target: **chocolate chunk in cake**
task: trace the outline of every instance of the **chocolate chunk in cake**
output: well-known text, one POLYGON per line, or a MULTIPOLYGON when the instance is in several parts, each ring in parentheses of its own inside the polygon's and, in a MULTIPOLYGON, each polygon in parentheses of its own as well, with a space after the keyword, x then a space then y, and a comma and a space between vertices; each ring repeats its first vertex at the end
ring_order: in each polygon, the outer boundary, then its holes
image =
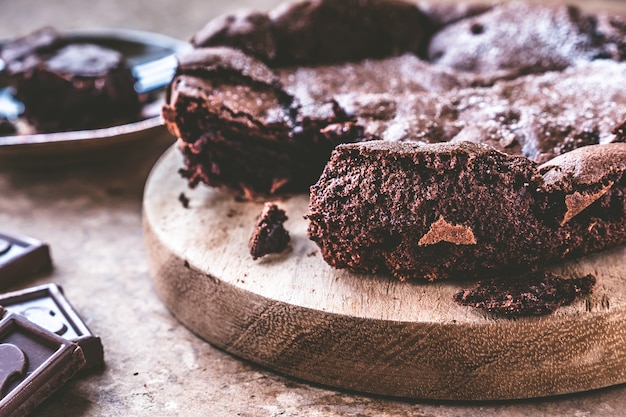
POLYGON ((248 198, 304 192, 317 179, 336 144, 376 140, 425 142, 430 143, 466 141, 485 143, 507 154, 524 156, 540 164, 575 148, 621 140, 611 129, 626 118, 626 98, 622 91, 626 68, 615 46, 626 37, 602 16, 583 13, 576 8, 504 4, 480 8, 416 9, 416 5, 389 0, 367 1, 356 4, 324 0, 290 3, 266 14, 246 12, 218 19, 195 37, 198 46, 223 44, 229 47, 200 48, 182 57, 177 75, 170 86, 163 114, 169 130, 177 136, 186 162, 181 172, 192 187, 200 183, 226 188, 248 198), (412 31, 413 35, 385 35, 385 46, 364 50, 343 45, 390 29, 412 31), (350 49, 354 55, 321 47, 334 42, 339 50, 350 49), (417 51, 429 47, 433 52, 430 62, 417 51), (257 43, 249 46, 254 31, 264 34, 257 43), (276 46, 274 59, 264 52, 270 43, 276 46), (288 46, 279 33, 289 33, 287 40, 302 47, 288 46), (349 37, 338 36, 349 28, 353 31, 349 37), (444 47, 445 57, 434 51, 444 47), (466 37, 472 38, 472 43, 466 47, 466 37))
POLYGON ((288 219, 285 212, 274 203, 265 203, 262 211, 259 215, 252 235, 249 241, 249 250, 251 255, 255 260, 269 254, 280 253, 286 249, 290 240, 289 232, 284 228, 284 222, 288 219))
POLYGON ((543 165, 538 165, 525 157, 507 155, 485 145, 468 142, 432 144, 373 142, 340 145, 334 152, 319 181, 311 187, 308 236, 317 243, 325 260, 333 267, 375 273, 388 271, 401 280, 477 276, 506 268, 526 268, 599 250, 626 242, 626 144, 618 143, 584 147, 562 155, 543 165))
POLYGON ((473 288, 462 290, 454 295, 454 300, 461 305, 477 308, 497 315, 510 317, 544 315, 552 313, 561 306, 568 305, 578 298, 591 294, 597 279, 592 275, 587 275, 583 277, 570 279, 548 272, 536 272, 514 279, 495 279, 478 282, 473 288))
POLYGON ((134 89, 135 80, 130 71, 123 56, 120 52, 94 44, 72 43, 57 34, 46 30, 8 43, 3 47, 2 58, 5 62, 17 97, 25 106, 24 117, 39 132, 54 132, 71 130, 90 129, 114 125, 120 121, 134 120, 139 117, 141 109, 140 100, 134 89))

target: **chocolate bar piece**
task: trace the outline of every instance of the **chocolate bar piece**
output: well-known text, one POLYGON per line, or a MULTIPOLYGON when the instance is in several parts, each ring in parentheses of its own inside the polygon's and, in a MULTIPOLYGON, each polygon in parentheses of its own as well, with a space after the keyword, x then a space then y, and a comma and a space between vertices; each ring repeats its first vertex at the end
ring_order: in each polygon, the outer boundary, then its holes
POLYGON ((86 362, 85 369, 103 365, 103 348, 100 337, 94 335, 89 329, 64 295, 62 287, 53 283, 0 295, 0 305, 6 308, 9 312, 21 315, 40 326, 66 339, 76 343, 82 348, 86 362))
POLYGON ((7 286, 20 278, 48 270, 52 269, 52 262, 48 245, 34 238, 22 236, 11 236, 0 233, 0 287, 7 286))
POLYGON ((0 322, 0 417, 22 416, 27 414, 59 388, 84 366, 85 361, 82 350, 79 346, 31 322, 22 316, 8 312, 0 322))

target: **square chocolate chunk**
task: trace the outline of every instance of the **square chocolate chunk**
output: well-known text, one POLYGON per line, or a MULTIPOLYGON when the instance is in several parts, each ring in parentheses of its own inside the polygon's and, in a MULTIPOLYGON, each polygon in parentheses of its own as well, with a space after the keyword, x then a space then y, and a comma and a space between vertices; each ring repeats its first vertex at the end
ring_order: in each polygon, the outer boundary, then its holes
POLYGON ((0 288, 10 285, 20 278, 48 270, 52 269, 52 263, 48 245, 34 238, 23 236, 11 236, 6 234, 0 233, 0 288))
POLYGON ((44 328, 68 340, 76 343, 82 348, 86 361, 85 367, 89 368, 103 365, 103 349, 100 337, 93 334, 63 294, 62 287, 56 284, 49 284, 0 295, 0 304, 8 311, 22 316, 44 328))
POLYGON ((79 346, 33 323, 19 315, 7 313, 0 322, 0 417, 23 415, 27 414, 59 388, 84 366, 85 362, 82 350, 79 346))

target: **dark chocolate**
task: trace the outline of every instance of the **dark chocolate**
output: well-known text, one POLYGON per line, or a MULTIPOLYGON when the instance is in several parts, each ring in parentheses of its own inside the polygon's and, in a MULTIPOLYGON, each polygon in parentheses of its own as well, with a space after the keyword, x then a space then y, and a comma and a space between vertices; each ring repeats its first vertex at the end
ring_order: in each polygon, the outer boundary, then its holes
POLYGON ((13 236, 0 233, 0 288, 13 284, 16 280, 27 277, 31 275, 47 271, 52 268, 52 264, 49 247, 48 245, 34 238, 23 236, 13 236))
POLYGON ((548 272, 535 272, 515 279, 501 278, 478 282, 473 288, 461 290, 454 295, 454 300, 459 304, 484 310, 492 314, 510 317, 542 315, 550 314, 560 307, 571 303, 578 298, 591 294, 596 283, 596 278, 592 275, 587 275, 583 277, 570 279, 548 272))
POLYGON ((82 348, 86 361, 85 368, 102 366, 104 362, 103 355, 103 348, 100 337, 93 334, 64 295, 62 287, 53 283, 0 295, 0 305, 5 307, 7 311, 18 314, 56 334, 76 343, 82 348))
POLYGON ((8 313, 0 321, 0 417, 23 416, 30 412, 59 388, 72 377, 84 366, 85 362, 82 349, 77 345, 31 322, 20 315, 8 313))

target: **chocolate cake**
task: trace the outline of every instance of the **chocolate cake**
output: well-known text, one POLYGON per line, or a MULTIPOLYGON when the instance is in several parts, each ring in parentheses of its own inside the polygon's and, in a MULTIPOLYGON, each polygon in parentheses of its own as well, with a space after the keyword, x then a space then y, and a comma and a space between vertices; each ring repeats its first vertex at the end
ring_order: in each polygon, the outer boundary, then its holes
POLYGON ((87 129, 110 126, 120 121, 139 118, 141 107, 139 98, 134 89, 135 80, 121 53, 117 51, 94 44, 84 43, 74 43, 51 28, 44 28, 27 36, 5 43, 0 51, 0 57, 6 67, 6 71, 15 89, 15 97, 24 104, 24 118, 39 132, 52 132, 87 129))
POLYGON ((325 260, 333 267, 373 273, 389 271, 401 280, 426 278, 430 280, 451 277, 476 277, 506 268, 527 268, 596 251, 626 242, 626 144, 618 143, 583 147, 564 154, 540 165, 525 157, 507 155, 487 145, 468 142, 431 144, 372 141, 367 143, 339 145, 334 152, 320 179, 311 189, 311 200, 308 214, 310 238, 317 243, 325 260))
POLYGON ((286 4, 268 13, 245 11, 223 16, 211 22, 191 39, 197 49, 181 57, 177 74, 169 89, 163 113, 167 126, 177 137, 186 162, 181 172, 192 187, 200 183, 225 188, 250 198, 307 191, 318 177, 336 144, 374 140, 436 142, 470 141, 487 143, 499 150, 541 162, 578 147, 622 140, 610 130, 626 118, 626 98, 621 89, 626 76, 625 52, 626 22, 618 17, 584 13, 575 7, 510 4, 491 6, 420 7, 416 4, 390 0, 347 1, 313 0, 286 4))
POLYGON ((287 247, 290 240, 289 234, 284 227, 284 223, 287 219, 285 211, 281 209, 274 203, 265 203, 262 211, 259 215, 253 232, 249 241, 249 246, 250 254, 255 260, 269 254, 283 252, 287 247))
POLYGON ((566 278, 549 272, 528 274, 514 280, 501 278, 478 282, 473 288, 462 290, 454 295, 454 300, 459 304, 484 310, 495 315, 511 317, 545 315, 554 312, 561 306, 570 304, 578 298, 591 294, 597 280, 592 274, 579 278, 566 278))
POLYGON ((347 1, 310 0, 288 3, 268 13, 244 11, 215 19, 193 37, 194 50, 180 58, 177 74, 168 89, 163 114, 166 125, 176 136, 186 164, 180 171, 192 187, 202 183, 253 199, 307 192, 312 183, 309 233, 331 266, 369 272, 390 271, 400 279, 434 278, 483 273, 513 266, 522 268, 595 251, 625 242, 624 197, 624 130, 626 103, 623 87, 626 77, 626 20, 619 17, 585 12, 575 7, 521 4, 430 6, 392 0, 347 1))

